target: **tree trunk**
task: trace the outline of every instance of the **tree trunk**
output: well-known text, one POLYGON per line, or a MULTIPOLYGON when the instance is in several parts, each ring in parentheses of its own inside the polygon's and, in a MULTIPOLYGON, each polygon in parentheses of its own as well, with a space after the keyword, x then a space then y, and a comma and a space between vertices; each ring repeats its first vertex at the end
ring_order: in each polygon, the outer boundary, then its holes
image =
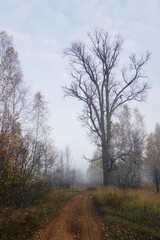
POLYGON ((104 186, 108 186, 110 181, 109 176, 109 162, 110 160, 108 155, 106 151, 104 150, 106 149, 102 149, 102 153, 103 167, 103 184, 104 186))
MULTIPOLYGON (((109 108, 107 111, 107 115, 106 122, 107 122, 106 127, 107 129, 106 134, 104 129, 103 134, 102 151, 103 167, 103 184, 104 186, 108 186, 110 183, 110 161, 111 163, 110 154, 110 148, 111 132, 111 116, 109 112, 109 108)), ((109 107, 109 104, 108 105, 109 107)))

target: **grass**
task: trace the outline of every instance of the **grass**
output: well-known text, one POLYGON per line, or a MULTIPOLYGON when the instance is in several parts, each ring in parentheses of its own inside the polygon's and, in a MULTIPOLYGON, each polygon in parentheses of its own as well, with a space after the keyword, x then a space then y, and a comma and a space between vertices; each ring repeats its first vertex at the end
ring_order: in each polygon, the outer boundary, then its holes
POLYGON ((124 239, 129 240, 160 240, 160 196, 152 191, 151 189, 143 189, 134 191, 132 190, 126 190, 124 191, 113 188, 110 188, 97 191, 94 195, 93 199, 96 206, 99 211, 104 217, 105 221, 107 225, 110 236, 113 240, 120 240, 124 239))
POLYGON ((23 208, 18 209, 18 210, 12 207, 5 208, 1 208, 0 211, 0 239, 3 240, 23 240, 21 239, 29 240, 35 231, 41 226, 48 221, 53 218, 64 202, 71 198, 74 195, 78 193, 76 191, 66 190, 55 190, 50 193, 46 194, 43 199, 40 200, 34 205, 23 208))

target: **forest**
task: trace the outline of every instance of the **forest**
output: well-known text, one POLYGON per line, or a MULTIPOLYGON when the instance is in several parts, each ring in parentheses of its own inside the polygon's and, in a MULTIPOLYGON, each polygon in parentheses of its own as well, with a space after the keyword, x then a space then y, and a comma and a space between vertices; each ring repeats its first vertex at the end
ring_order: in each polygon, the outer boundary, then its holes
MULTIPOLYGON (((75 198, 79 201, 79 196, 83 195, 82 204, 90 216, 91 212, 88 204, 89 198, 102 216, 106 216, 106 221, 112 239, 160 239, 160 228, 159 221, 160 207, 159 203, 160 179, 160 124, 157 123, 153 132, 147 133, 145 125, 145 118, 138 109, 131 106, 130 102, 135 101, 142 102, 146 99, 150 86, 145 71, 152 55, 148 52, 138 56, 132 53, 129 57, 129 62, 120 69, 117 64, 120 60, 123 43, 121 35, 111 36, 103 30, 96 29, 88 35, 90 42, 90 47, 84 42, 78 41, 72 42, 69 48, 64 49, 64 54, 68 60, 70 68, 69 73, 72 80, 71 84, 63 87, 62 91, 65 97, 72 97, 83 103, 83 108, 79 118, 87 132, 90 140, 95 145, 95 150, 91 159, 86 159, 89 164, 85 178, 80 170, 72 167, 72 155, 70 146, 66 146, 61 150, 56 147, 53 130, 49 123, 51 114, 45 96, 39 91, 33 94, 25 80, 18 53, 15 48, 13 38, 5 31, 0 31, 0 210, 1 221, 0 226, 0 239, 30 239, 40 226, 50 220, 64 203, 75 198), (140 228, 133 226, 132 221, 144 222, 140 228), (127 219, 131 223, 119 222, 119 216, 127 219), (127 232, 120 233, 124 227, 127 232), (132 235, 133 231, 139 235, 132 235), (120 232, 117 236, 117 227, 120 232), (148 225, 151 229, 147 230, 148 225)), ((74 234, 79 239, 84 239, 80 226, 78 213, 78 225, 73 224, 69 234, 74 234)), ((102 239, 97 226, 97 236, 88 239, 102 239)), ((79 209, 76 203, 74 208, 79 209)))

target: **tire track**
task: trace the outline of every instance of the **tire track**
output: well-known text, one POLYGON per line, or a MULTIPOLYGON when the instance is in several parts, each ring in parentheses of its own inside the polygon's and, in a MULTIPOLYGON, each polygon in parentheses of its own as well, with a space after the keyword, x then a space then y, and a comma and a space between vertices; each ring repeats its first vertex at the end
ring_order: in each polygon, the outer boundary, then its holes
POLYGON ((75 240, 73 239, 82 240, 102 240, 108 239, 104 231, 104 226, 103 226, 100 218, 95 213, 92 201, 92 196, 90 192, 86 192, 76 196, 66 204, 66 205, 61 211, 59 215, 46 227, 44 231, 40 230, 34 237, 33 240, 75 240))

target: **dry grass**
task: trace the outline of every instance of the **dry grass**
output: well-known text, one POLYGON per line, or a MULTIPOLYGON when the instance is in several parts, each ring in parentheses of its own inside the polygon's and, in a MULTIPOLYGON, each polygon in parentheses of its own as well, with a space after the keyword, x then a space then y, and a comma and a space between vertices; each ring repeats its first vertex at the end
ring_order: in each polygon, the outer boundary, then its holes
POLYGON ((110 233, 111 237, 118 240, 125 239, 140 239, 144 240, 146 239, 150 240, 153 239, 157 240, 160 239, 160 196, 153 191, 152 189, 148 188, 137 190, 136 191, 130 190, 121 190, 111 187, 105 189, 101 189, 95 193, 94 197, 94 201, 96 205, 99 210, 105 217, 110 233))

